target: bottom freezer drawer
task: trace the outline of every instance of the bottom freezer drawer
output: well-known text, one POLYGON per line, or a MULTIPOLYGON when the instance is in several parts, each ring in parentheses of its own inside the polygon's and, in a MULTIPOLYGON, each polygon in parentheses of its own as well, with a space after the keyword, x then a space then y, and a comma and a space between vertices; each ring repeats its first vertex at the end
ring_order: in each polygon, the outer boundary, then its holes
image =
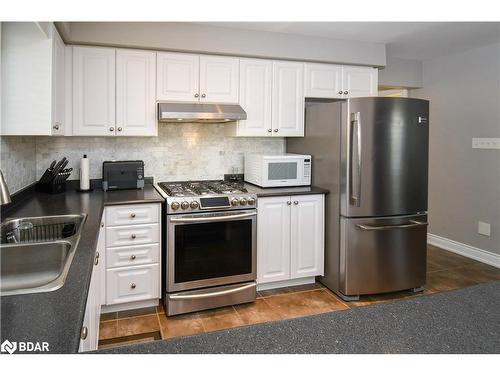
POLYGON ((341 218, 340 286, 341 292, 346 295, 358 295, 390 292, 420 287, 425 284, 426 270, 426 257, 427 215, 353 219, 341 218))

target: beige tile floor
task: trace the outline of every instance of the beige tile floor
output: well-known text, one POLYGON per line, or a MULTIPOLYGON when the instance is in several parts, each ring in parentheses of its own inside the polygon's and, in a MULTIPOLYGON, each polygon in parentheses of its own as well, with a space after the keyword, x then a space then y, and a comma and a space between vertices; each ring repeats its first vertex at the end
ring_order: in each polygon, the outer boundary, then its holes
POLYGON ((191 335, 260 323, 342 310, 361 306, 417 297, 422 295, 451 290, 500 279, 500 269, 464 257, 432 246, 428 246, 427 273, 427 284, 424 292, 416 294, 409 291, 362 297, 360 301, 344 302, 334 294, 319 283, 303 286, 283 288, 258 292, 257 300, 253 303, 232 306, 167 318, 162 307, 135 310, 124 312, 105 314, 101 315, 99 348, 109 347, 133 343, 191 335))

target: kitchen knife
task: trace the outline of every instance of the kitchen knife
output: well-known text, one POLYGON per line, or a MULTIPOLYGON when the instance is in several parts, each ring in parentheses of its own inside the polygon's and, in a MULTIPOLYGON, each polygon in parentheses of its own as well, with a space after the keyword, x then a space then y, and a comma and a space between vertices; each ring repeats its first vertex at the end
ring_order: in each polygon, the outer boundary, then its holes
POLYGON ((49 175, 50 177, 51 172, 56 164, 56 160, 53 160, 50 165, 48 169, 47 168, 41 177, 39 181, 41 183, 46 183, 49 179, 49 175))
POLYGON ((64 156, 59 163, 54 167, 54 169, 51 174, 52 178, 49 180, 51 181, 55 179, 59 172, 61 172, 69 162, 64 156))

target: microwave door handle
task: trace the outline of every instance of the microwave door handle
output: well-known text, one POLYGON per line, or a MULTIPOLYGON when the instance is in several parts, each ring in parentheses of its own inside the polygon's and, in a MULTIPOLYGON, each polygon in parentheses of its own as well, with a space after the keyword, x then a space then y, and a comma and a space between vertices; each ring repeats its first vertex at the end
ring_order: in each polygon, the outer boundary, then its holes
POLYGON ((256 212, 251 212, 253 213, 249 213, 230 215, 225 215, 205 217, 176 217, 170 218, 170 222, 177 223, 185 223, 214 222, 230 220, 234 219, 247 218, 254 216, 256 216, 256 212))
POLYGON ((350 200, 354 203, 356 207, 360 207, 361 199, 361 181, 362 159, 361 124, 361 115, 359 111, 355 113, 351 113, 351 117, 349 133, 349 140, 350 154, 351 156, 349 162, 349 180, 350 200), (354 136, 353 138, 354 127, 356 130, 356 136, 355 138, 357 150, 356 156, 357 160, 356 166, 357 170, 357 181, 356 194, 354 194, 353 181, 353 150, 353 146, 354 136))

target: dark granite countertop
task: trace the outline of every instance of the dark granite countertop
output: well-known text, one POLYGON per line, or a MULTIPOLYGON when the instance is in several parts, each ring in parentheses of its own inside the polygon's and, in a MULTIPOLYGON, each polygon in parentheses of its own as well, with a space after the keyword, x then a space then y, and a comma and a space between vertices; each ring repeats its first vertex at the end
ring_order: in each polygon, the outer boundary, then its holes
POLYGON ((250 191, 256 193, 258 197, 286 196, 291 195, 296 195, 319 194, 328 194, 329 190, 314 186, 290 187, 263 188, 249 183, 245 183, 245 188, 250 191))
POLYGON ((163 199, 153 186, 148 184, 143 190, 130 190, 107 192, 97 189, 88 193, 78 193, 73 189, 61 194, 52 195, 41 193, 32 193, 21 202, 2 213, 2 220, 6 218, 86 213, 88 216, 65 283, 63 287, 52 292, 27 294, 1 297, 1 318, 0 343, 5 340, 16 341, 48 342, 51 353, 73 353, 78 351, 81 331, 99 229, 104 206, 111 205, 156 202, 163 202, 163 199))

